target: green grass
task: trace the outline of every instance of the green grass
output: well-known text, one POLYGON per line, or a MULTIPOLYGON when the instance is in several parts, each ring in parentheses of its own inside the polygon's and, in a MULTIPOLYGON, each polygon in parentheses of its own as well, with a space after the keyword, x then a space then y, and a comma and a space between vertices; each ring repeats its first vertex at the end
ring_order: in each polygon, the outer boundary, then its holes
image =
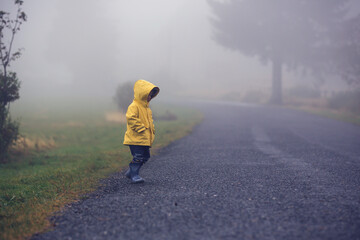
POLYGON ((325 117, 335 119, 341 121, 350 123, 358 125, 360 125, 360 115, 353 113, 341 111, 336 111, 328 109, 302 109, 305 110, 307 112, 325 117))
MULTIPOLYGON (((125 124, 106 122, 104 115, 104 110, 97 109, 65 110, 59 111, 51 110, 39 112, 26 113, 22 117, 22 124, 21 131, 24 137, 32 139, 41 139, 45 142, 49 139, 54 139, 56 146, 51 148, 40 148, 30 149, 12 156, 10 163, 0 165, 0 239, 21 239, 48 228, 50 224, 48 218, 66 204, 80 199, 83 194, 93 191, 99 185, 99 180, 108 176, 112 173, 120 170, 128 164, 131 158, 128 148, 122 145, 123 137, 126 128, 125 124)), ((152 152, 190 133, 193 127, 201 121, 202 117, 200 113, 194 110, 167 106, 154 106, 154 114, 161 114, 168 108, 179 118, 174 121, 161 121, 155 122, 156 128, 156 137, 152 152)))
POLYGON ((327 99, 316 98, 318 99, 287 99, 287 103, 283 106, 293 109, 307 112, 313 114, 333 119, 358 125, 360 125, 360 117, 359 113, 343 109, 332 109, 328 107, 327 99))

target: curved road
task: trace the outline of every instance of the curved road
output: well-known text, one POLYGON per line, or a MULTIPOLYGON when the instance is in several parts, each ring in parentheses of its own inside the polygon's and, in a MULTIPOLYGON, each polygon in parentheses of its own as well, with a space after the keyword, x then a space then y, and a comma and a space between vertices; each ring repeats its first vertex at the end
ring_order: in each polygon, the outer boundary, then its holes
POLYGON ((104 181, 105 185, 92 194, 89 198, 74 204, 53 220, 56 226, 53 231, 34 236, 32 239, 243 239, 360 239, 360 127, 288 109, 215 103, 198 104, 206 119, 190 135, 170 145, 155 156, 144 166, 141 174, 146 180, 145 184, 131 185, 121 172, 104 181))

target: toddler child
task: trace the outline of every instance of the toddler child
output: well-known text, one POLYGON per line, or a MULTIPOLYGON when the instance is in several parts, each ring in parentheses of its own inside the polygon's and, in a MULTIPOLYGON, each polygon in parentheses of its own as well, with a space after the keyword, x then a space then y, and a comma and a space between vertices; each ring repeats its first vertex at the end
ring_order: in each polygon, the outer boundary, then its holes
POLYGON ((127 125, 127 130, 124 137, 124 144, 129 146, 133 158, 129 165, 129 169, 125 172, 126 177, 130 178, 132 183, 141 183, 145 180, 139 176, 139 171, 142 165, 147 162, 150 157, 150 147, 151 147, 155 137, 155 129, 152 117, 152 112, 149 106, 149 101, 159 93, 159 88, 147 81, 143 80, 137 80, 134 86, 134 100, 129 106, 126 113, 127 125))

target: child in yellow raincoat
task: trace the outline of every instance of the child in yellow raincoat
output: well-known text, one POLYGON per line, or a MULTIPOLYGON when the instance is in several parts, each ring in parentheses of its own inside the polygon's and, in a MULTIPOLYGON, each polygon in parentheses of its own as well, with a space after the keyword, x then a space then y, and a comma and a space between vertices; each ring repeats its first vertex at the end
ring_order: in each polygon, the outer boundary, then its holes
POLYGON ((143 80, 137 80, 134 86, 134 100, 129 106, 126 113, 127 125, 127 130, 124 137, 124 145, 129 145, 133 160, 129 163, 129 168, 125 174, 129 178, 131 179, 132 183, 139 183, 144 182, 144 179, 139 176, 139 171, 142 166, 150 157, 150 147, 151 147, 155 137, 155 129, 152 117, 152 112, 149 106, 149 101, 159 93, 159 88, 147 81, 143 80))

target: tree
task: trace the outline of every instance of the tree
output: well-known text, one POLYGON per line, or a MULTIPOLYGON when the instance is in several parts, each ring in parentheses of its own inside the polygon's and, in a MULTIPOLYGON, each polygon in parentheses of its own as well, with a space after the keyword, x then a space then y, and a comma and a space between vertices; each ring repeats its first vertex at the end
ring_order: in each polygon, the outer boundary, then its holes
POLYGON ((131 103, 134 98, 134 91, 133 89, 134 83, 129 81, 118 86, 114 98, 113 98, 115 103, 117 104, 119 110, 124 113, 126 112, 128 107, 131 103))
POLYGON ((10 107, 10 103, 18 99, 19 99, 19 93, 20 83, 15 72, 7 72, 11 62, 15 60, 21 56, 21 52, 20 49, 13 53, 11 53, 15 35, 20 31, 20 27, 27 17, 24 11, 22 11, 22 7, 23 1, 19 0, 15 0, 15 5, 17 6, 17 10, 15 19, 10 19, 10 13, 0 10, 0 56, 1 60, 0 79, 0 161, 4 161, 7 155, 8 147, 17 139, 19 126, 18 122, 12 120, 9 113, 10 107))
POLYGON ((246 55, 251 56, 256 56, 265 63, 269 61, 272 63, 272 93, 271 102, 277 104, 282 104, 282 69, 285 64, 290 70, 294 70, 298 67, 309 69, 314 73, 319 72, 324 70, 329 56, 327 49, 331 35, 332 29, 338 26, 343 20, 346 15, 347 9, 347 0, 257 0, 233 0, 223 3, 208 0, 216 17, 212 19, 212 24, 215 30, 215 40, 220 44, 230 49, 237 50, 246 55))

